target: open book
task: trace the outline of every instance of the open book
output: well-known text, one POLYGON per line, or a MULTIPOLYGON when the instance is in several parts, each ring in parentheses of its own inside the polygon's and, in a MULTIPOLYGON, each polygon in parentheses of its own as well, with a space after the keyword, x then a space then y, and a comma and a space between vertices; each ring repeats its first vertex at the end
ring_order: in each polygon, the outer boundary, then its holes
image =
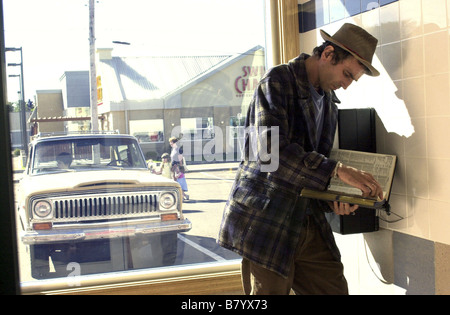
POLYGON ((384 200, 367 198, 363 198, 361 190, 343 183, 339 178, 332 178, 329 186, 327 190, 321 191, 304 188, 301 192, 302 197, 332 201, 337 201, 360 205, 361 207, 380 209, 390 209, 388 204, 396 163, 396 156, 392 155, 347 150, 337 149, 333 149, 330 158, 334 160, 339 161, 348 166, 354 167, 372 174, 379 183, 383 189, 384 200))

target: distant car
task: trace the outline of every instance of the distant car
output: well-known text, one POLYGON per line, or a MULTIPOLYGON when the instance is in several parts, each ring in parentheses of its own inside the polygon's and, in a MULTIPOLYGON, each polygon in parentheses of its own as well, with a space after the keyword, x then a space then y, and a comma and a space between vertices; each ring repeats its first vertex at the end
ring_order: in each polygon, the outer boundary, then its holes
MULTIPOLYGON (((91 134, 38 137, 30 143, 27 165, 20 183, 18 198, 20 220, 23 230, 20 237, 24 244, 30 245, 31 269, 33 278, 46 278, 52 276, 64 276, 68 274, 67 265, 72 262, 81 263, 92 261, 108 261, 115 253, 110 244, 114 240, 143 247, 150 245, 153 262, 157 265, 169 265, 175 262, 177 247, 177 233, 191 230, 191 222, 182 215, 182 193, 179 183, 150 173, 137 139, 129 135, 107 134, 91 134), (50 272, 50 259, 55 269, 50 272)), ((128 252, 129 248, 121 252, 128 252)))

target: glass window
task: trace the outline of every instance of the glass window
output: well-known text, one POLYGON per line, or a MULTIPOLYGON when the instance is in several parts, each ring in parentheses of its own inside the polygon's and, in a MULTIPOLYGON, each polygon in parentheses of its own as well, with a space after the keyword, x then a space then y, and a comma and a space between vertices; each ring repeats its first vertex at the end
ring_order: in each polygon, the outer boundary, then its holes
POLYGON ((336 21, 337 21, 346 17, 346 11, 343 0, 329 0, 330 24, 336 21))
POLYGON ((12 103, 31 100, 36 106, 33 112, 27 111, 27 119, 11 130, 11 136, 19 132, 26 135, 29 146, 27 159, 13 157, 15 198, 17 217, 21 285, 28 290, 41 289, 50 282, 68 288, 81 285, 94 274, 104 279, 134 275, 135 280, 144 275, 170 272, 174 266, 190 270, 194 267, 240 263, 240 256, 218 246, 216 241, 224 207, 240 160, 240 133, 253 90, 266 69, 265 24, 265 0, 175 0, 171 1, 141 0, 120 0, 94 1, 94 8, 78 0, 3 0, 6 69, 8 101, 12 103), (171 154, 168 138, 181 135, 186 159, 182 183, 164 157, 171 154), (90 117, 96 113, 98 120, 98 130, 94 130, 90 117), (95 67, 91 67, 90 48, 95 48, 95 67), (92 89, 97 99, 93 112, 90 105, 92 89), (151 171, 147 166, 148 158, 156 160, 151 171), (95 25, 95 34, 90 33, 89 23, 95 25))
POLYGON ((82 172, 93 170, 106 170, 112 167, 139 168, 137 169, 147 168, 141 153, 139 146, 134 139, 117 137, 105 138, 96 136, 90 137, 79 136, 69 139, 59 137, 55 139, 48 138, 41 142, 36 143, 33 147, 33 151, 30 155, 30 174, 45 174, 57 172, 75 171, 82 172))
POLYGON ((185 139, 197 140, 210 139, 214 138, 214 125, 212 117, 208 117, 204 118, 180 118, 181 127, 181 131, 185 139))
POLYGON ((164 142, 164 120, 160 119, 151 119, 147 120, 130 120, 130 134, 136 137, 139 142, 143 143, 160 142, 164 142))
POLYGON ((231 137, 232 139, 236 139, 240 138, 243 139, 243 135, 245 126, 245 119, 246 117, 240 114, 236 115, 238 116, 234 116, 230 117, 230 126, 229 131, 230 129, 231 137))

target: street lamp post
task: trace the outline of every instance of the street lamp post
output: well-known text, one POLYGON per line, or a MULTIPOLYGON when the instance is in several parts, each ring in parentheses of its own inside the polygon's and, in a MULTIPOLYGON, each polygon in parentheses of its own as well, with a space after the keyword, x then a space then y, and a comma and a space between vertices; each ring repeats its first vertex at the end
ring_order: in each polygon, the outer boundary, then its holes
POLYGON ((19 99, 20 117, 21 132, 22 144, 22 148, 25 152, 25 156, 29 155, 28 154, 28 144, 27 127, 26 122, 25 101, 24 90, 23 67, 23 60, 22 47, 18 48, 5 48, 5 52, 12 51, 20 51, 20 63, 8 63, 7 66, 20 66, 20 90, 21 98, 19 99))
POLYGON ((89 37, 90 59, 90 89, 91 111, 91 130, 95 132, 99 130, 98 118, 97 89, 96 69, 95 60, 95 0, 89 0, 89 37))

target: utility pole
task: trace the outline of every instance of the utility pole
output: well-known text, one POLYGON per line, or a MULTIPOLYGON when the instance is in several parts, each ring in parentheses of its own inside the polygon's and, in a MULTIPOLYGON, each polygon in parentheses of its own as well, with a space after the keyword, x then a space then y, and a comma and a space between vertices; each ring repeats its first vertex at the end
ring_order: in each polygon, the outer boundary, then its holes
POLYGON ((90 59, 90 89, 91 111, 91 130, 96 133, 99 129, 98 119, 97 96, 97 86, 96 71, 95 38, 95 0, 89 0, 89 37, 90 59))
POLYGON ((21 96, 19 100, 20 116, 20 120, 22 144, 22 149, 25 153, 26 157, 28 153, 28 136, 26 116, 24 89, 23 61, 23 56, 22 47, 18 48, 5 48, 5 52, 12 51, 20 51, 20 63, 8 63, 7 66, 20 66, 20 76, 19 74, 20 82, 20 94, 21 96))

